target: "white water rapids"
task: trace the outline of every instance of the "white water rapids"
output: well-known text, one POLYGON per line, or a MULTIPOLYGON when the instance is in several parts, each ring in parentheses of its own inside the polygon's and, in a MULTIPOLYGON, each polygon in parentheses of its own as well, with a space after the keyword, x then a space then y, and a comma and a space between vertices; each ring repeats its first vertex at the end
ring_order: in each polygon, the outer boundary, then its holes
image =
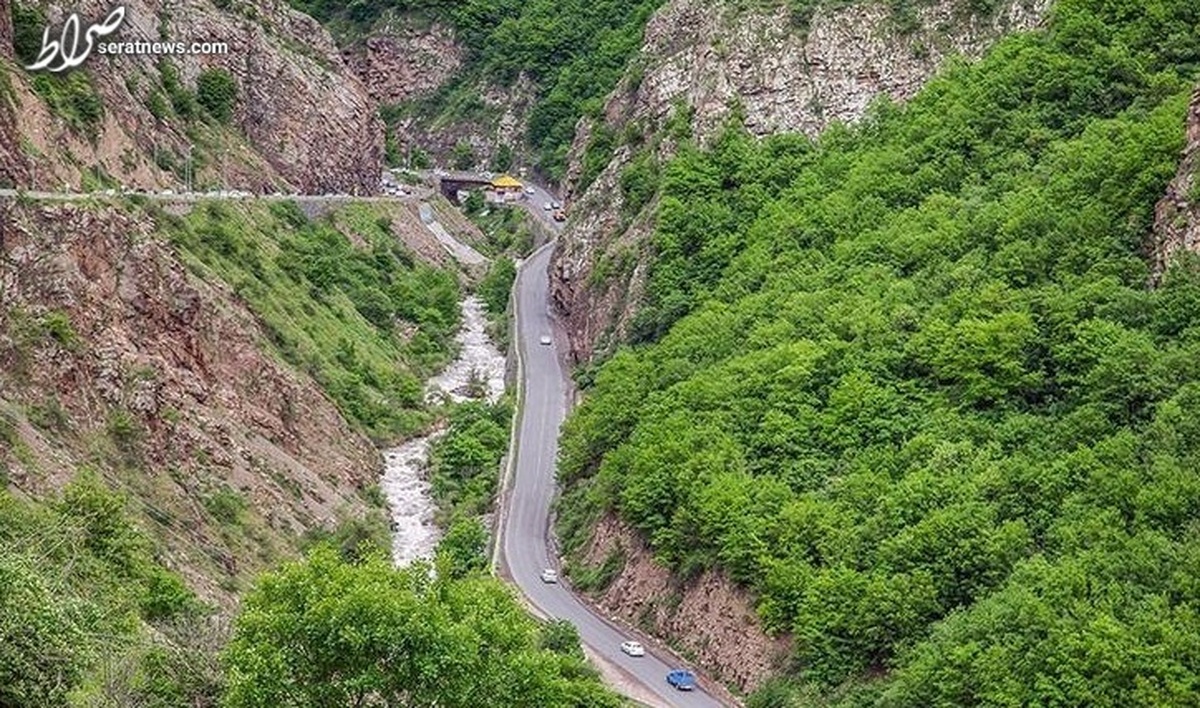
MULTIPOLYGON (((418 438, 384 451, 385 470, 380 484, 390 507, 393 531, 393 560, 398 565, 406 565, 419 558, 431 558, 440 537, 440 531, 434 523, 435 504, 426 472, 426 464, 431 444, 445 432, 441 430, 422 438, 418 438)), ((486 400, 496 402, 504 392, 505 358, 487 336, 483 303, 472 295, 461 302, 462 326, 455 338, 461 348, 457 359, 426 384, 427 401, 443 395, 456 403, 471 399, 472 389, 482 388, 486 400)))

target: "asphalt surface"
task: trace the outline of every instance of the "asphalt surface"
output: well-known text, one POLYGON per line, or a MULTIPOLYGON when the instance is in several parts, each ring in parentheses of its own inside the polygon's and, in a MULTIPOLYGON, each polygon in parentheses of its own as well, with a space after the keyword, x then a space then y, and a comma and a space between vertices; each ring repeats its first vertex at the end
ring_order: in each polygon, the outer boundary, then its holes
POLYGON ((549 226, 553 233, 560 233, 564 225, 564 222, 558 222, 553 219, 553 210, 545 210, 543 205, 559 200, 546 189, 526 181, 524 184, 533 189, 533 194, 524 194, 521 202, 526 209, 542 222, 549 226))
POLYGON ((559 567, 549 552, 549 523, 551 504, 555 491, 555 470, 559 429, 569 407, 569 385, 558 352, 562 338, 550 313, 547 270, 554 243, 536 252, 521 265, 516 284, 516 334, 521 356, 523 399, 512 477, 505 495, 508 502, 502 525, 502 552, 510 577, 540 615, 572 621, 590 651, 620 669, 630 681, 640 685, 662 705, 689 708, 708 708, 722 705, 718 700, 703 691, 681 692, 666 684, 665 675, 676 666, 670 659, 654 656, 649 645, 645 657, 628 657, 619 650, 621 642, 632 637, 596 614, 563 584, 544 584, 540 577, 542 569, 559 567), (551 334, 552 345, 540 345, 541 336, 551 334))

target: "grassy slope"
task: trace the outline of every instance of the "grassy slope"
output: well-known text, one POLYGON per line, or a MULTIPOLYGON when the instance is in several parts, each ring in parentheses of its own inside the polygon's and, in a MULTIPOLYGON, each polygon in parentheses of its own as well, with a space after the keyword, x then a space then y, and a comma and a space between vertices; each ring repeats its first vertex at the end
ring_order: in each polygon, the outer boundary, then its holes
POLYGON ((343 217, 361 241, 357 246, 325 220, 311 221, 293 204, 255 205, 212 202, 200 206, 184 217, 167 217, 166 232, 189 266, 206 278, 218 278, 231 286, 263 323, 282 359, 306 372, 324 387, 345 415, 379 440, 414 434, 430 421, 423 409, 423 382, 450 360, 452 337, 458 326, 458 287, 454 276, 414 261, 390 232, 388 217, 363 204, 345 207, 343 217))

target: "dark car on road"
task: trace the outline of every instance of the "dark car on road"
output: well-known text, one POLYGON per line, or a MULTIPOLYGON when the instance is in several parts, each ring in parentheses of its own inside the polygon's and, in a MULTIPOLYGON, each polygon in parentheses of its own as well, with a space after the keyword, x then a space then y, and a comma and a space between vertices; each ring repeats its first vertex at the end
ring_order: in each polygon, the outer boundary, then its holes
POLYGON ((669 672, 666 677, 667 682, 678 690, 687 691, 696 689, 696 677, 691 671, 684 669, 676 669, 669 672))

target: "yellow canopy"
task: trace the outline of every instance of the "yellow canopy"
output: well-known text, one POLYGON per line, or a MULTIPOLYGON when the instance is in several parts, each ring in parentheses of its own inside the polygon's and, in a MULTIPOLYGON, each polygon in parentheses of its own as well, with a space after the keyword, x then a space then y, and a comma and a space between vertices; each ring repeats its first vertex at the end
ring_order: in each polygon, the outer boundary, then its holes
POLYGON ((502 174, 492 180, 491 185, 496 188, 521 188, 522 184, 520 181, 507 174, 502 174))

